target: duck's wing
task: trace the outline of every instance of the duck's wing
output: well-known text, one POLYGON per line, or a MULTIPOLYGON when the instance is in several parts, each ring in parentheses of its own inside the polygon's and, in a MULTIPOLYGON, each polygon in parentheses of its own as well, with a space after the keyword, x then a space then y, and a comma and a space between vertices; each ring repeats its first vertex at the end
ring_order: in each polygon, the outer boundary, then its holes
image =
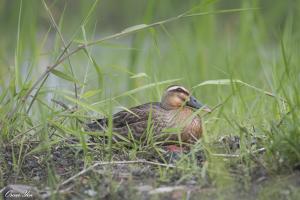
MULTIPOLYGON (((113 128, 119 129, 120 128, 127 128, 128 125, 139 124, 143 124, 143 122, 147 122, 150 112, 154 113, 155 111, 156 110, 161 109, 160 104, 159 102, 152 102, 154 103, 149 103, 141 105, 131 108, 128 110, 124 110, 114 114, 113 117, 113 128)), ((108 124, 108 119, 106 118, 102 118, 90 123, 86 124, 87 130, 95 131, 100 130, 104 130, 107 128, 108 124)))
POLYGON ((160 108, 160 104, 159 102, 155 102, 153 103, 149 103, 138 106, 131 108, 128 110, 124 110, 117 113, 113 115, 113 127, 116 128, 121 128, 126 126, 129 125, 142 122, 147 122, 147 121, 151 112, 153 115, 155 111, 159 108, 160 108))

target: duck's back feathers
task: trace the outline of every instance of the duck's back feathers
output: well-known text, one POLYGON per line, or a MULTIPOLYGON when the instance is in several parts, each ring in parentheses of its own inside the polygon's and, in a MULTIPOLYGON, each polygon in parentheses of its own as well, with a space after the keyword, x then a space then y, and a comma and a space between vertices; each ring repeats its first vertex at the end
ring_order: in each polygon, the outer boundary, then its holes
POLYGON ((117 113, 113 115, 113 127, 115 128, 119 128, 136 123, 149 120, 148 119, 151 112, 152 116, 157 110, 161 110, 160 103, 158 102, 154 102, 152 103, 148 103, 138 106, 132 108, 131 107, 129 111, 124 110, 117 113))
MULTIPOLYGON (((118 112, 117 113, 113 115, 113 129, 117 132, 128 132, 128 127, 130 127, 133 132, 141 132, 138 130, 144 130, 147 126, 147 122, 150 115, 155 116, 158 110, 161 111, 162 109, 160 105, 160 102, 154 102, 152 103, 148 103, 134 107, 129 109, 129 111, 125 110, 118 112)), ((105 131, 108 126, 108 118, 103 118, 95 121, 85 125, 87 126, 87 130, 94 131, 105 131)))

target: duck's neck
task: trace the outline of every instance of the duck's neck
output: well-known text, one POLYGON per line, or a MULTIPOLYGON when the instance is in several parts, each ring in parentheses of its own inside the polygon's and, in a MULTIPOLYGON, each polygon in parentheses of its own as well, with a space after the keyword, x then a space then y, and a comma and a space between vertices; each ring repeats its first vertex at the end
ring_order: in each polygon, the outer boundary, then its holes
POLYGON ((164 95, 162 98, 161 103, 161 107, 165 109, 166 110, 176 110, 180 108, 181 106, 180 107, 180 102, 173 101, 175 100, 170 97, 171 96, 164 95))
POLYGON ((179 109, 165 102, 161 102, 161 107, 165 109, 166 110, 174 110, 179 109))

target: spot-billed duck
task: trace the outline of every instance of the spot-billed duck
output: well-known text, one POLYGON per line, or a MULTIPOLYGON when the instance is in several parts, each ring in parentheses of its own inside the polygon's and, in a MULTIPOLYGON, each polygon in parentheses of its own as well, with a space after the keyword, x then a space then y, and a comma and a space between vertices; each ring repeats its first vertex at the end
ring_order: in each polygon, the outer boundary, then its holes
MULTIPOLYGON (((201 109, 208 112, 212 111, 208 107, 198 102, 195 97, 191 95, 187 89, 178 85, 172 85, 167 88, 164 93, 160 102, 153 102, 144 104, 125 110, 118 112, 113 115, 112 122, 113 131, 127 137, 130 131, 136 140, 147 134, 147 130, 151 130, 154 136, 162 137, 165 140, 179 141, 180 140, 185 143, 193 143, 202 136, 202 126, 200 117, 193 111, 196 109, 201 109), (151 124, 151 128, 149 128, 149 124, 151 124)), ((87 124, 87 130, 92 131, 105 131, 108 126, 108 118, 103 118, 87 124)))

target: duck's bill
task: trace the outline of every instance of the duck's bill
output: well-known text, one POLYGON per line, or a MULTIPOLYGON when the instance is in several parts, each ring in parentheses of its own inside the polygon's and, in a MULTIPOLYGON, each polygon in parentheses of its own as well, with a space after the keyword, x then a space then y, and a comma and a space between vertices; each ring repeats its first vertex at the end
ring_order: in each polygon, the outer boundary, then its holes
POLYGON ((195 97, 191 96, 190 97, 190 98, 188 102, 187 101, 186 105, 196 109, 202 109, 202 110, 210 113, 211 112, 213 111, 207 106, 200 103, 195 97))

